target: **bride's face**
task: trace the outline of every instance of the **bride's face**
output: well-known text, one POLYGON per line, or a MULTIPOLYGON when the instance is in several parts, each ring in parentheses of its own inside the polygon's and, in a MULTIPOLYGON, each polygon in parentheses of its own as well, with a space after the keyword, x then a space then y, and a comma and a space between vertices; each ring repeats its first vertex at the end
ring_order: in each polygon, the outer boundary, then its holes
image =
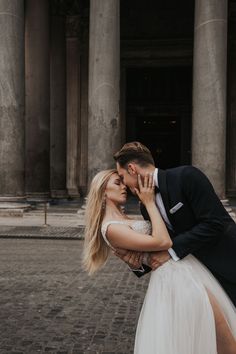
POLYGON ((107 184, 105 192, 106 198, 112 201, 117 204, 125 204, 125 203, 127 199, 127 192, 126 187, 122 182, 118 174, 114 173, 110 178, 107 184))

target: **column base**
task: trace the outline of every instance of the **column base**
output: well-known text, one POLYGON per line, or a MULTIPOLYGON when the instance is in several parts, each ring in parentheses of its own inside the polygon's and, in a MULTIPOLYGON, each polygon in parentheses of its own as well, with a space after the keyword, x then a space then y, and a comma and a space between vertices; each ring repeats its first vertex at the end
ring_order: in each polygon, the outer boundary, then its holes
POLYGON ((3 202, 22 202, 26 201, 26 196, 0 196, 0 203, 3 202))
POLYGON ((46 200, 50 199, 50 193, 48 192, 44 192, 40 193, 27 193, 26 195, 27 201, 34 201, 32 202, 37 201, 35 202, 40 201, 48 201, 46 200))
POLYGON ((69 188, 67 189, 68 195, 68 197, 71 198, 76 199, 80 199, 81 197, 81 196, 77 188, 69 188))
POLYGON ((68 194, 67 190, 51 190, 51 197, 57 199, 64 199, 68 198, 68 194))
POLYGON ((8 197, 2 196, 4 197, 0 197, 0 217, 22 217, 24 213, 25 212, 31 209, 31 204, 27 203, 26 198, 25 196, 20 197, 16 197, 10 196, 12 197, 8 197))

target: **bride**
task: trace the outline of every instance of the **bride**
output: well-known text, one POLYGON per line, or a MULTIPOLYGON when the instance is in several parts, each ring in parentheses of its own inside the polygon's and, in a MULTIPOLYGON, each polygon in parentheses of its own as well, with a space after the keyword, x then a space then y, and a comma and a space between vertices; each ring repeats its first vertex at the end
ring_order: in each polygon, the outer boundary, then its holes
MULTIPOLYGON (((150 281, 137 325, 134 354, 236 354, 236 309, 227 295, 212 274, 194 256, 190 255, 177 262, 170 260, 151 274, 150 281)), ((138 182, 139 188, 134 191, 145 206, 149 214, 151 222, 143 220, 133 220, 127 217, 122 211, 122 207, 125 203, 127 198, 126 186, 122 182, 116 170, 106 170, 98 173, 92 181, 87 203, 84 254, 84 267, 91 274, 104 265, 108 258, 110 250, 122 249, 147 252, 165 250, 172 246, 172 242, 155 202, 154 195, 154 186, 152 174, 146 175, 143 180, 138 175, 138 182)))

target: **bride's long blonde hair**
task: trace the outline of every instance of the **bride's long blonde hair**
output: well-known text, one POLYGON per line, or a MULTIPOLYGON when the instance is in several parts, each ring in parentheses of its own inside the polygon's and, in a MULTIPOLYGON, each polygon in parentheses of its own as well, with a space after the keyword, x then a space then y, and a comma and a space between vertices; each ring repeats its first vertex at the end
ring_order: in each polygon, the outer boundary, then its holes
POLYGON ((104 205, 105 191, 108 181, 113 174, 118 172, 114 169, 100 171, 93 179, 91 183, 90 190, 87 199, 86 209, 85 216, 85 237, 83 257, 83 265, 86 270, 91 274, 98 270, 106 261, 109 255, 110 250, 103 238, 101 232, 101 227, 105 211, 104 205))

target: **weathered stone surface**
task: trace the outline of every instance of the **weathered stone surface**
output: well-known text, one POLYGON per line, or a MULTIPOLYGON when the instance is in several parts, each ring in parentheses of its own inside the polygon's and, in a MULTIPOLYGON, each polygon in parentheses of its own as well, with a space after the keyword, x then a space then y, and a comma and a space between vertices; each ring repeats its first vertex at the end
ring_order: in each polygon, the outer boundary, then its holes
MULTIPOLYGON (((0 232, 0 238, 20 238, 49 239, 83 239, 84 231, 84 227, 82 226, 73 227, 59 226, 51 226, 50 224, 43 226, 2 226, 1 225, 0 232)), ((9 215, 9 217, 24 216, 22 215, 16 215, 12 214, 14 215, 9 215)), ((0 209, 0 217, 3 216, 0 209)), ((44 220, 42 218, 42 225, 44 220)))
POLYGON ((26 80, 26 176, 26 193, 31 194, 36 192, 41 194, 48 193, 50 188, 50 108, 50 23, 49 0, 43 0, 39 1, 31 0, 27 0, 25 6, 25 58, 26 80))
POLYGON ((24 193, 24 0, 14 0, 10 1, 4 0, 0 0, 0 96, 0 189, 0 196, 22 196, 24 193))
POLYGON ((79 241, 47 240, 6 240, 0 239, 0 304, 1 308, 0 317, 0 328, 1 334, 0 353, 16 353, 33 354, 38 353, 63 354, 93 353, 128 354, 133 353, 134 338, 137 321, 149 279, 149 275, 139 279, 128 270, 126 265, 113 255, 108 263, 96 276, 90 277, 82 270, 81 260, 83 243, 79 241))
POLYGON ((89 111, 88 134, 88 170, 90 180, 99 170, 109 168, 114 165, 112 155, 120 146, 120 125, 119 102, 120 94, 119 90, 120 70, 120 30, 119 25, 120 21, 119 12, 119 0, 92 0, 90 3, 90 7, 89 70, 89 111))
POLYGON ((17 217, 20 216, 22 217, 24 212, 30 209, 32 209, 31 208, 30 204, 24 203, 4 202, 0 202, 0 216, 2 217, 4 216, 9 217, 13 216, 17 217))
POLYGON ((225 195, 225 153, 226 131, 226 72, 227 50, 227 0, 197 0, 195 3, 195 28, 194 51, 194 60, 193 101, 193 119, 192 142, 192 163, 203 171, 210 179, 214 186, 216 191, 222 199, 225 195))

